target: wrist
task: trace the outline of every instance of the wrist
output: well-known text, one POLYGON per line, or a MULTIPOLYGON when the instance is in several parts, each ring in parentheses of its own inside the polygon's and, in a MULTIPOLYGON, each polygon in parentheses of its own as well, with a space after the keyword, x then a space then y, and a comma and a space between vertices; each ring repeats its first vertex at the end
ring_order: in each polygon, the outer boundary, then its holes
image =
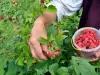
POLYGON ((32 29, 33 30, 40 30, 45 28, 45 26, 42 18, 38 17, 40 18, 36 19, 35 23, 34 21, 34 25, 32 29))
POLYGON ((45 23, 45 18, 43 16, 39 16, 41 17, 38 17, 34 23, 34 26, 37 26, 35 27, 39 26, 41 28, 46 28, 47 26, 45 23))
POLYGON ((41 15, 40 17, 38 17, 34 23, 34 25, 37 24, 46 24, 44 23, 44 19, 41 15))

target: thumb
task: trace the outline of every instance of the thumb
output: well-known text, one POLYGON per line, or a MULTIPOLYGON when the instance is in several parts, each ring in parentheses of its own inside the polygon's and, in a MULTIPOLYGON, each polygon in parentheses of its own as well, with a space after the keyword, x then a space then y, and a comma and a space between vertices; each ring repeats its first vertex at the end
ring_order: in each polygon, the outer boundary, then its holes
POLYGON ((43 51, 45 56, 48 58, 54 57, 53 56, 53 52, 49 51, 48 46, 46 45, 42 45, 41 47, 43 51))
POLYGON ((41 45, 41 47, 44 53, 50 52, 49 51, 47 45, 41 45))
POLYGON ((100 58, 100 51, 97 51, 95 56, 99 58, 100 58))

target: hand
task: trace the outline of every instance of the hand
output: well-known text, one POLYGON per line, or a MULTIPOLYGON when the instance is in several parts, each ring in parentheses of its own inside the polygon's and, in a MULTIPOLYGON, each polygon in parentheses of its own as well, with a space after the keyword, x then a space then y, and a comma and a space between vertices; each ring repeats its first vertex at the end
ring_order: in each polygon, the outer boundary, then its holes
POLYGON ((47 56, 44 54, 47 53, 48 51, 47 45, 41 45, 39 41, 41 37, 46 38, 47 40, 47 36, 44 24, 41 22, 35 22, 34 27, 33 26, 32 30, 29 41, 28 42, 29 45, 31 50, 32 56, 37 59, 42 60, 47 60, 47 56))
POLYGON ((99 50, 94 54, 93 59, 92 57, 90 61, 96 61, 100 59, 100 50, 99 50))
POLYGON ((93 62, 99 60, 100 58, 100 50, 99 50, 96 52, 95 53, 93 56, 89 57, 85 56, 84 54, 79 52, 80 51, 77 51, 77 55, 89 60, 89 61, 93 62))

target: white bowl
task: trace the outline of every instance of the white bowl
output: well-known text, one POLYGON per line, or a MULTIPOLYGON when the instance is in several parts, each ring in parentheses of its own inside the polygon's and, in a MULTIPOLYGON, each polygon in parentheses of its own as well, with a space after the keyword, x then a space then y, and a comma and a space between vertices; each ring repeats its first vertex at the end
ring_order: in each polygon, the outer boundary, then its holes
POLYGON ((100 45, 95 48, 91 49, 87 49, 81 48, 75 43, 76 37, 76 36, 80 35, 81 32, 86 29, 90 29, 96 31, 97 35, 100 41, 100 31, 98 29, 90 27, 85 27, 83 28, 82 28, 76 31, 72 38, 73 44, 76 48, 82 51, 87 52, 94 52, 100 49, 100 45))

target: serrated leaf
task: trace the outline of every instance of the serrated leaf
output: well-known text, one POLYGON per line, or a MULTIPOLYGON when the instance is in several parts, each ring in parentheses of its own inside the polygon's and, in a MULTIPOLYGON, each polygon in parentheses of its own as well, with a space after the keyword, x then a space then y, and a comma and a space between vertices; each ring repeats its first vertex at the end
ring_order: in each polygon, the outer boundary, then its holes
POLYGON ((57 42, 60 46, 61 45, 63 44, 63 40, 68 36, 62 35, 60 32, 56 37, 57 42))
POLYGON ((72 57, 71 63, 73 66, 73 68, 76 74, 78 75, 82 74, 80 75, 99 75, 95 72, 95 68, 86 60, 82 58, 76 57, 72 57))
POLYGON ((56 12, 57 10, 55 6, 53 5, 49 5, 47 9, 47 12, 56 12))
POLYGON ((24 73, 22 72, 17 75, 24 75, 24 73))
POLYGON ((56 41, 55 41, 53 41, 52 45, 56 46, 57 48, 58 44, 56 41))
POLYGON ((40 39, 40 43, 43 44, 47 44, 48 42, 48 40, 42 37, 40 39))
POLYGON ((58 75, 70 75, 68 73, 68 69, 66 67, 62 67, 57 70, 58 75))
POLYGON ((51 74, 52 75, 57 75, 57 70, 59 66, 58 63, 55 63, 49 66, 49 71, 51 74))
POLYGON ((56 27, 52 26, 49 26, 47 29, 47 33, 49 38, 51 34, 54 36, 57 34, 56 27))
POLYGON ((42 75, 47 72, 48 72, 48 64, 45 62, 39 62, 41 63, 36 63, 38 64, 34 65, 34 68, 37 73, 37 75, 42 75))
POLYGON ((21 57, 17 63, 19 66, 23 66, 25 64, 23 62, 24 60, 23 56, 22 59, 21 57))
POLYGON ((55 37, 51 34, 48 40, 50 42, 54 41, 55 39, 55 37))
POLYGON ((15 65, 15 62, 12 62, 8 63, 8 72, 7 70, 6 75, 16 75, 16 74, 18 71, 18 67, 19 66, 15 65))
POLYGON ((44 12, 45 12, 47 8, 47 6, 45 5, 40 9, 44 12))
POLYGON ((33 61, 32 63, 33 59, 29 57, 29 59, 27 56, 27 64, 26 62, 27 66, 27 70, 29 70, 29 69, 32 65, 33 61))
POLYGON ((0 75, 4 75, 5 71, 4 68, 8 67, 7 66, 7 58, 3 56, 0 56, 0 75))
POLYGON ((0 68, 0 75, 4 75, 5 71, 3 68, 0 68))
POLYGON ((20 66, 22 67, 24 64, 24 62, 23 51, 17 59, 16 59, 15 63, 20 66))
POLYGON ((2 56, 0 56, 0 67, 5 68, 7 67, 7 64, 6 64, 8 60, 7 59, 6 57, 2 56))

